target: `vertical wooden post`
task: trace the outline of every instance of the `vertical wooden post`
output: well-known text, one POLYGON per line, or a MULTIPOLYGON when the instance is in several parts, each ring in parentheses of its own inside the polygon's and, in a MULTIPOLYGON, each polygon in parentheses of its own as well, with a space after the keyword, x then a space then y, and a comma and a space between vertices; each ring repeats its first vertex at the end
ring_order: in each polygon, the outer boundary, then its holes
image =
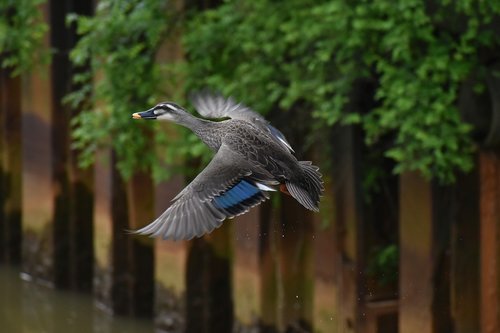
POLYGON ((49 5, 50 13, 50 33, 51 45, 55 50, 51 67, 52 101, 52 109, 51 116, 52 120, 51 135, 51 141, 53 157, 52 172, 53 185, 55 190, 54 216, 53 220, 54 226, 54 282, 57 287, 69 288, 71 284, 70 274, 71 262, 71 245, 72 241, 70 220, 71 202, 69 174, 68 170, 70 133, 69 118, 69 110, 62 105, 62 98, 69 92, 70 82, 70 65, 68 57, 69 50, 68 39, 69 35, 65 25, 65 17, 69 9, 63 4, 57 4, 52 0, 49 5))
POLYGON ((312 324, 313 282, 313 252, 312 239, 314 226, 312 216, 312 212, 306 210, 292 198, 287 196, 282 198, 281 216, 282 230, 282 238, 279 244, 280 249, 279 254, 281 273, 281 281, 283 288, 283 301, 281 314, 283 326, 285 331, 296 332, 313 332, 312 324))
POLYGON ((314 303, 313 307, 314 313, 314 329, 319 332, 342 333, 338 328, 339 315, 340 310, 338 304, 339 299, 337 296, 339 292, 336 282, 337 273, 335 261, 331 259, 337 256, 338 249, 337 238, 335 232, 337 228, 337 223, 335 215, 337 208, 334 204, 335 200, 334 193, 334 185, 331 178, 322 170, 325 182, 325 193, 321 200, 321 210, 319 214, 315 214, 315 224, 313 236, 314 256, 314 303))
POLYGON ((432 281, 433 268, 432 253, 432 202, 431 185, 415 173, 404 173, 400 179, 400 224, 400 310, 399 325, 401 333, 431 333, 433 320, 432 315, 433 286, 432 281))
POLYGON ((51 136, 52 151, 54 156, 52 175, 55 192, 54 215, 54 282, 57 287, 89 290, 91 286, 93 253, 92 246, 92 172, 79 170, 76 160, 76 153, 71 150, 71 131, 70 124, 71 118, 74 114, 63 104, 62 99, 71 91, 72 83, 71 75, 73 71, 69 58, 69 52, 76 42, 77 38, 74 28, 68 28, 66 24, 66 15, 73 12, 80 14, 89 15, 93 12, 91 0, 85 1, 67 1, 61 4, 53 0, 50 5, 50 28, 51 45, 55 50, 51 67, 52 97, 52 125, 51 136))
POLYGON ((131 263, 131 236, 125 232, 129 227, 129 214, 127 197, 126 184, 116 167, 117 163, 116 153, 112 150, 111 155, 111 220, 111 230, 109 242, 109 248, 111 259, 109 266, 105 267, 106 274, 110 274, 110 294, 109 302, 113 313, 117 315, 132 315, 133 311, 132 304, 133 300, 132 287, 132 279, 133 279, 131 263))
POLYGON ((4 168, 3 166, 5 158, 5 145, 2 133, 3 133, 4 121, 4 109, 5 101, 7 97, 6 92, 6 74, 4 70, 0 70, 0 187, 1 191, 0 200, 0 214, 2 221, 0 224, 0 263, 6 262, 7 251, 6 247, 7 241, 7 230, 6 223, 3 222, 4 218, 4 210, 6 197, 4 189, 5 185, 4 168))
POLYGON ((451 299, 450 276, 451 265, 450 254, 450 239, 452 219, 452 213, 451 208, 453 204, 453 187, 449 186, 440 186, 436 184, 432 186, 432 195, 433 199, 432 206, 432 254, 432 275, 433 292, 432 305, 432 314, 433 318, 432 327, 434 332, 449 332, 453 331, 453 326, 451 316, 451 299))
POLYGON ((498 152, 481 152, 480 157, 480 235, 481 275, 480 279, 481 287, 481 302, 480 306, 481 320, 481 333, 491 333, 500 331, 500 293, 499 289, 500 273, 499 248, 500 250, 500 158, 498 152))
POLYGON ((5 261, 14 264, 19 264, 21 257, 21 218, 22 194, 21 190, 22 184, 21 180, 22 176, 22 135, 21 120, 22 116, 21 101, 21 82, 20 77, 12 77, 10 70, 0 70, 0 81, 1 99, 0 109, 2 120, 0 121, 1 149, 1 167, 0 171, 2 196, 1 194, 1 213, 2 225, 0 228, 0 262, 5 261))
POLYGON ((363 240, 363 219, 360 168, 361 140, 355 127, 340 127, 335 130, 333 140, 336 151, 334 161, 333 180, 335 184, 336 216, 336 229, 338 249, 335 259, 336 270, 337 274, 338 306, 339 311, 337 318, 338 332, 359 332, 363 330, 365 318, 363 314, 364 300, 364 279, 363 240))
POLYGON ((127 230, 134 230, 151 222, 154 218, 154 190, 152 180, 148 173, 137 173, 126 183, 116 168, 116 154, 110 150, 100 152, 96 165, 95 194, 95 225, 96 283, 94 287, 98 300, 107 306, 114 314, 141 317, 152 317, 154 308, 154 240, 148 237, 128 234, 127 230))
POLYGON ((209 325, 209 332, 214 333, 231 333, 233 330, 234 317, 232 273, 233 261, 233 245, 232 241, 233 229, 232 221, 227 221, 224 225, 207 236, 208 243, 211 247, 211 255, 209 263, 209 281, 208 288, 209 291, 207 304, 210 318, 209 325))
POLYGON ((449 206, 449 190, 435 187, 416 172, 409 172, 402 175, 400 179, 400 303, 399 329, 401 333, 409 333, 414 332, 425 333, 449 331, 451 327, 449 304, 449 261, 447 255, 449 228, 448 212, 445 206, 449 206))
POLYGON ((453 186, 454 198, 452 217, 451 244, 451 269, 450 273, 451 303, 451 310, 455 333, 480 332, 480 301, 479 275, 480 269, 479 250, 480 246, 479 235, 480 226, 479 219, 479 166, 469 174, 462 175, 457 179, 457 183, 453 186))
POLYGON ((133 313, 132 304, 132 293, 131 288, 132 284, 131 263, 131 236, 125 232, 130 228, 128 223, 129 218, 125 183, 116 168, 116 155, 109 149, 99 152, 95 168, 95 205, 94 226, 95 232, 94 243, 96 259, 94 290, 98 301, 108 307, 112 313, 119 315, 129 315, 133 313))
POLYGON ((231 238, 232 230, 231 221, 226 221, 223 225, 207 236, 192 240, 190 245, 186 273, 186 323, 185 332, 224 333, 232 332, 234 316, 232 293, 231 271, 232 267, 232 249, 231 238))
POLYGON ((91 291, 93 286, 94 264, 94 249, 93 245, 94 229, 93 219, 94 215, 94 169, 83 170, 79 168, 76 153, 72 151, 70 165, 70 177, 72 193, 71 194, 72 200, 70 217, 72 229, 70 234, 72 238, 72 253, 73 259, 71 263, 71 274, 72 288, 81 291, 91 291))
POLYGON ((112 264, 110 252, 111 252, 112 232, 112 193, 113 171, 109 164, 111 157, 109 151, 101 150, 96 155, 96 162, 94 166, 95 174, 94 211, 94 215, 93 219, 94 223, 95 236, 93 242, 95 257, 94 284, 93 288, 97 301, 110 307, 111 274, 109 268, 112 264))
MULTIPOLYGON (((70 270, 71 274, 71 282, 72 288, 83 291, 90 291, 93 284, 94 255, 93 240, 94 232, 93 228, 94 204, 94 171, 92 167, 84 170, 79 167, 78 158, 78 152, 71 148, 71 126, 67 126, 70 133, 69 139, 68 170, 71 202, 70 209, 70 222, 71 228, 70 232, 72 257, 70 270)), ((60 16, 65 19, 67 13, 71 12, 83 15, 92 15, 94 8, 94 0, 76 0, 66 7, 65 14, 60 16)), ((64 24, 65 30, 68 31, 65 49, 63 52, 63 57, 69 57, 69 51, 75 44, 78 37, 72 26, 68 28, 64 21, 59 23, 64 24)), ((65 93, 70 91, 74 85, 69 77, 65 81, 65 93)), ((80 110, 72 110, 68 120, 70 123, 72 118, 79 114, 80 110)), ((71 73, 74 73, 74 69, 70 68, 71 73)))
MULTIPOLYGON (((294 199, 288 196, 282 196, 279 211, 279 221, 281 228, 281 232, 276 239, 277 255, 279 265, 278 278, 278 299, 277 303, 278 309, 279 328, 288 332, 313 332, 314 263, 314 248, 313 244, 314 224, 313 213, 304 208, 294 199)), ((275 108, 269 116, 271 121, 279 128, 283 129, 285 134, 292 146, 297 148, 296 155, 302 158, 311 154, 303 144, 303 139, 310 131, 310 113, 304 112, 303 106, 298 103, 285 112, 275 108), (289 126, 289 118, 296 119, 293 126, 289 126)))
POLYGON ((89 13, 92 8, 92 1, 81 1, 73 9, 71 1, 62 7, 57 4, 44 7, 46 16, 50 16, 51 34, 51 41, 46 41, 46 46, 50 45, 58 50, 48 73, 46 67, 41 67, 23 78, 22 100, 23 118, 23 166, 18 168, 23 171, 23 265, 25 271, 60 287, 73 287, 84 290, 89 290, 92 284, 92 214, 91 173, 77 170, 74 153, 70 151, 70 113, 61 103, 62 97, 70 90, 71 70, 68 58, 68 51, 74 43, 75 34, 65 28, 65 14, 74 10, 80 13, 89 13))
POLYGON ((260 319, 259 328, 261 333, 273 333, 277 332, 280 324, 280 319, 278 315, 278 303, 279 295, 278 274, 278 237, 281 237, 281 232, 277 231, 274 221, 272 209, 273 207, 272 202, 265 202, 260 206, 259 219, 260 240, 259 245, 260 285, 260 319))
MULTIPOLYGON (((51 73, 48 67, 41 66, 23 77, 22 84, 22 109, 23 141, 22 158, 23 162, 22 169, 23 173, 22 192, 22 228, 23 232, 22 253, 23 258, 22 263, 23 271, 49 283, 54 281, 54 248, 53 237, 54 199, 56 195, 52 180, 53 175, 52 168, 53 163, 51 139, 52 123, 51 115, 52 109, 52 96, 51 73)), ((48 18, 48 8, 45 4, 44 9, 45 18, 48 18)), ((50 43, 47 38, 44 45, 48 48, 50 43)))
MULTIPOLYGON (((185 277, 187 257, 187 246, 185 241, 165 241, 158 239, 155 243, 155 255, 156 305, 155 313, 157 317, 156 324, 156 328, 165 331, 179 331, 184 327, 185 311, 185 303, 183 299, 186 292, 185 281, 185 277), (169 320, 161 320, 166 318, 169 320)), ((177 176, 167 181, 162 183, 157 186, 155 190, 155 217, 159 216, 172 204, 171 200, 181 191, 184 186, 184 181, 182 176, 177 176)))
POLYGON ((233 225, 234 235, 233 234, 234 251, 233 276, 232 278, 235 320, 240 325, 249 329, 258 325, 256 321, 261 318, 261 313, 260 308, 262 292, 261 292, 259 261, 259 246, 261 238, 259 222, 260 210, 261 207, 257 207, 232 221, 227 221, 233 225))
MULTIPOLYGON (((129 235, 132 243, 131 253, 132 285, 132 308, 133 314, 137 316, 148 317, 153 316, 154 304, 154 239, 147 237, 138 235, 133 237, 129 235)), ((150 173, 137 172, 127 184, 127 194, 130 224, 127 229, 136 230, 146 225, 154 220, 154 188, 150 173)))
POLYGON ((206 286, 208 283, 207 271, 208 253, 209 248, 204 238, 195 238, 189 242, 188 253, 186 267, 186 308, 185 333, 194 332, 201 332, 206 333, 208 325, 208 314, 204 303, 207 298, 207 293, 206 286))

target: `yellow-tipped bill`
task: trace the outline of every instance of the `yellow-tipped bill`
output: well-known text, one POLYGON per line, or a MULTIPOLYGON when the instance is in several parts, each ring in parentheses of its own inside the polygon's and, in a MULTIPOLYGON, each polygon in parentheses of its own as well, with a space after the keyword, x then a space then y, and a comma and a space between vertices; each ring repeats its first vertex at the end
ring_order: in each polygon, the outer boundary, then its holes
POLYGON ((137 112, 132 114, 132 118, 135 119, 156 119, 157 117, 154 111, 154 108, 151 109, 143 112, 137 112))

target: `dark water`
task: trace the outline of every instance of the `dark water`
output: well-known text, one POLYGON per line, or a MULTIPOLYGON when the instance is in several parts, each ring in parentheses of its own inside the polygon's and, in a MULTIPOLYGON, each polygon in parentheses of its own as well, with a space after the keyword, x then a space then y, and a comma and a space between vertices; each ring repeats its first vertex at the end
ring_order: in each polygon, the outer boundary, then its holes
POLYGON ((0 265, 0 332, 11 333, 64 333, 68 332, 75 333, 133 333, 151 333, 155 331, 151 320, 139 320, 113 317, 99 309, 91 295, 86 295, 70 292, 54 290, 29 281, 29 277, 21 275, 18 270, 0 265))

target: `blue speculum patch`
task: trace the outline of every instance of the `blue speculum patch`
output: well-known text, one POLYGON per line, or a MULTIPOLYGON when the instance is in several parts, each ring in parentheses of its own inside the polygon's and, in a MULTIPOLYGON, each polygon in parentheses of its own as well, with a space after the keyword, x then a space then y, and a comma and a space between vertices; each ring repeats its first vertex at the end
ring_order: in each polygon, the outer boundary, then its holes
POLYGON ((216 205, 222 208, 229 208, 238 204, 254 196, 261 191, 258 188, 247 181, 242 180, 230 189, 219 196, 214 198, 216 205))

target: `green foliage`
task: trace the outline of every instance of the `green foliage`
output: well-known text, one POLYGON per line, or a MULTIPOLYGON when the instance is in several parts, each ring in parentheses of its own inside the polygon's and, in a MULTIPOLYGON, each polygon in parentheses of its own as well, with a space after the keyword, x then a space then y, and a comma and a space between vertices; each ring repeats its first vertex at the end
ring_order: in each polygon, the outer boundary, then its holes
POLYGON ((170 74, 155 61, 158 50, 168 30, 170 18, 164 1, 150 0, 104 0, 99 2, 94 17, 68 15, 68 24, 77 24, 77 31, 81 38, 71 53, 71 59, 75 66, 83 68, 73 77, 78 89, 66 97, 66 102, 75 108, 83 108, 83 112, 74 118, 74 146, 81 151, 81 161, 83 165, 90 165, 94 160, 96 149, 100 146, 111 146, 117 154, 119 171, 126 178, 130 177, 135 170, 152 170, 155 175, 161 175, 161 167, 155 157, 154 143, 157 139, 152 133, 153 129, 150 122, 131 121, 132 112, 141 111, 157 103, 163 76, 170 74))
POLYGON ((373 278, 382 286, 397 284, 398 280, 399 262, 399 254, 398 245, 393 244, 382 247, 378 247, 374 248, 369 257, 367 265, 367 275, 373 278))
POLYGON ((42 62, 48 62, 49 56, 49 50, 43 46, 43 41, 48 29, 47 25, 43 20, 42 14, 39 7, 46 0, 4 0, 0 2, 0 43, 1 67, 6 68, 12 71, 12 75, 18 75, 25 71, 30 70, 36 64, 42 62))
POLYGON ((276 107, 286 111, 299 103, 306 110, 313 110, 319 121, 325 121, 329 124, 360 124, 365 130, 367 143, 372 144, 388 133, 394 133, 395 140, 384 154, 396 161, 395 172, 415 170, 446 183, 454 180, 456 171, 466 171, 472 168, 470 126, 461 121, 456 105, 459 84, 472 72, 480 73, 484 68, 478 58, 479 49, 500 45, 500 38, 489 25, 494 17, 500 13, 500 5, 496 2, 452 1, 431 4, 422 0, 390 0, 368 1, 360 0, 310 1, 300 0, 280 1, 261 0, 257 1, 227 1, 215 9, 193 14, 186 30, 184 38, 188 59, 188 88, 209 86, 248 101, 259 111, 267 112, 276 107), (378 83, 374 96, 376 107, 368 110, 353 109, 350 103, 353 84, 360 79, 378 83))
MULTIPOLYGON (((447 5, 439 6, 430 14, 423 1, 406 1, 396 3, 380 1, 369 5, 363 4, 355 7, 355 17, 350 28, 353 34, 358 34, 374 42, 363 46, 373 52, 365 53, 358 65, 367 69, 372 68, 380 83, 375 96, 380 105, 365 117, 363 124, 367 134, 368 143, 374 142, 382 135, 390 131, 396 131, 397 135, 393 146, 385 154, 397 162, 396 172, 407 170, 418 170, 429 178, 434 176, 444 182, 454 181, 454 170, 468 171, 472 166, 471 154, 472 146, 469 136, 470 126, 461 122, 456 106, 457 95, 460 84, 473 70, 478 70, 480 65, 476 57, 478 48, 486 46, 479 37, 478 22, 487 23, 489 19, 476 12, 459 13, 459 5, 454 8, 447 5), (465 13, 467 21, 466 30, 458 33, 446 27, 446 21, 465 13)), ((350 52, 352 56, 363 50, 354 48, 350 52)), ((483 36, 491 35, 491 31, 484 31, 483 36)), ((487 37, 487 45, 494 41, 487 37)))
MULTIPOLYGON (((118 154, 120 170, 126 177, 139 167, 152 169, 157 176, 162 174, 155 159, 151 141, 166 143, 166 138, 158 134, 145 134, 145 128, 152 129, 150 124, 129 121, 130 113, 156 103, 162 93, 158 88, 168 81, 178 93, 208 87, 236 97, 264 114, 271 111, 290 112, 298 109, 303 113, 309 112, 317 118, 310 128, 317 128, 324 124, 357 124, 364 129, 367 144, 373 144, 388 136, 395 139, 382 153, 396 162, 394 171, 417 170, 428 177, 446 183, 454 180, 456 172, 472 168, 470 126, 461 121, 456 105, 460 85, 471 73, 480 78, 486 69, 480 51, 500 46, 500 36, 494 33, 491 22, 500 12, 500 4, 496 2, 479 2, 471 0, 431 2, 420 0, 354 0, 225 1, 215 9, 189 12, 182 35, 187 62, 182 66, 161 67, 155 60, 158 49, 172 27, 173 17, 180 17, 161 0, 100 0, 95 18, 69 16, 69 22, 76 23, 82 38, 71 54, 74 64, 84 67, 89 64, 90 71, 81 70, 74 78, 79 88, 66 99, 73 105, 86 110, 75 119, 75 146, 82 151, 83 163, 90 163, 98 145, 111 145, 118 154), (371 106, 363 107, 353 103, 353 89, 360 80, 373 83, 374 89, 371 106)), ((181 156, 205 156, 206 149, 189 132, 182 130, 168 133, 170 146, 164 155, 170 161, 181 156)), ((177 96, 175 100, 182 104, 183 100, 177 96)))
MULTIPOLYGON (((277 105, 282 105, 284 109, 290 108, 293 102, 302 96, 303 92, 288 88, 287 85, 294 83, 289 80, 295 70, 294 63, 288 60, 301 61, 299 54, 288 54, 292 40, 282 33, 286 22, 301 10, 296 4, 304 1, 277 2, 259 1, 252 2, 242 1, 227 1, 216 9, 194 14, 189 21, 183 37, 185 49, 188 57, 187 89, 197 89, 208 86, 220 91, 226 95, 236 95, 239 99, 249 102, 255 109, 265 113, 277 105)), ((307 32, 307 28, 296 32, 297 36, 307 32)))

